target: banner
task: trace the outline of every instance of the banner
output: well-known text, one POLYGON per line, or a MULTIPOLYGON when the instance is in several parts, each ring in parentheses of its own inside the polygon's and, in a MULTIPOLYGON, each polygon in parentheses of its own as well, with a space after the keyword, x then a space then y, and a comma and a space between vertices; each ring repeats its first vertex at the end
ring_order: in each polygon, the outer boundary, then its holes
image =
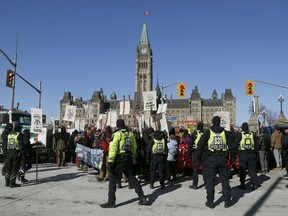
POLYGON ((74 122, 75 121, 76 111, 76 106, 67 105, 66 108, 65 114, 63 118, 64 121, 74 122))
POLYGON ((130 101, 123 101, 125 102, 121 101, 120 104, 120 115, 122 115, 124 111, 124 115, 128 115, 130 112, 130 101))
POLYGON ((42 109, 35 108, 31 108, 31 133, 41 133, 42 131, 42 126, 43 128, 42 121, 42 109))
POLYGON ((230 131, 230 112, 226 111, 218 111, 220 112, 215 112, 214 115, 215 117, 216 115, 220 117, 221 121, 220 126, 224 128, 225 130, 230 131))
POLYGON ((156 95, 156 91, 147 91, 142 93, 143 95, 144 106, 143 111, 151 111, 149 110, 155 111, 157 110, 156 95))
POLYGON ((102 165, 103 157, 103 150, 95 148, 96 149, 92 148, 94 149, 82 145, 78 143, 77 144, 75 151, 77 153, 78 159, 79 160, 81 160, 95 168, 100 170, 102 165))
POLYGON ((163 103, 165 104, 159 104, 158 107, 157 114, 162 113, 166 113, 167 107, 167 103, 163 103))
POLYGON ((106 126, 115 127, 116 127, 117 115, 117 114, 116 110, 112 110, 114 111, 109 111, 108 113, 108 117, 107 121, 106 126))

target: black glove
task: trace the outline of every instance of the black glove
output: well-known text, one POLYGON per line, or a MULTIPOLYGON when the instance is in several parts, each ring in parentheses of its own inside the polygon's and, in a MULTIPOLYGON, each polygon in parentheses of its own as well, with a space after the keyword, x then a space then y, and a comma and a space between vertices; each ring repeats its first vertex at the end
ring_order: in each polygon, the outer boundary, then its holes
POLYGON ((114 163, 112 162, 108 162, 108 169, 109 173, 116 175, 115 174, 114 163))

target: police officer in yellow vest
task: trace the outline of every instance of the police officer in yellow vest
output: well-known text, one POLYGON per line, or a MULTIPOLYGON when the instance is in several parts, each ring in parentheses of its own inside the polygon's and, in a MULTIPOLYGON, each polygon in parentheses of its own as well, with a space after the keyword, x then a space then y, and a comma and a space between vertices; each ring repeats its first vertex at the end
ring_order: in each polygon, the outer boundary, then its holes
POLYGON ((197 124, 197 128, 196 129, 191 135, 188 146, 188 155, 191 156, 192 156, 193 164, 192 163, 193 167, 192 186, 191 184, 189 187, 191 189, 197 190, 198 180, 198 168, 201 163, 202 166, 202 172, 204 181, 205 183, 205 167, 204 163, 205 158, 203 156, 201 157, 202 159, 203 160, 199 161, 198 160, 196 153, 198 143, 203 133, 203 124, 202 122, 198 122, 197 124))
POLYGON ((115 197, 116 190, 116 186, 122 176, 123 172, 128 179, 129 183, 135 190, 139 198, 138 205, 147 205, 147 201, 145 197, 141 186, 139 182, 136 178, 133 172, 133 164, 135 164, 135 160, 137 149, 137 144, 133 133, 129 131, 125 124, 124 120, 118 119, 116 123, 117 130, 112 134, 111 140, 109 144, 108 165, 108 169, 110 174, 109 183, 108 202, 100 205, 100 207, 105 208, 115 208, 116 196, 115 197))
POLYGON ((153 140, 151 140, 147 147, 147 164, 150 164, 150 170, 151 174, 150 179, 150 189, 153 189, 156 176, 156 172, 158 172, 161 189, 165 189, 165 167, 167 151, 164 135, 161 131, 155 131, 153 134, 153 140))
POLYGON ((199 160, 201 159, 202 152, 206 150, 205 154, 206 158, 205 163, 207 167, 207 176, 206 181, 207 201, 205 205, 210 208, 214 208, 215 206, 214 202, 215 188, 214 189, 216 175, 218 174, 221 180, 222 186, 222 193, 224 201, 224 207, 228 209, 231 205, 231 190, 229 182, 230 172, 228 165, 228 146, 230 146, 230 133, 220 126, 220 116, 214 116, 212 120, 212 125, 209 130, 205 130, 198 143, 197 151, 196 153, 199 160))
POLYGON ((7 168, 5 176, 5 186, 8 187, 10 186, 10 188, 19 187, 20 185, 16 183, 16 179, 18 172, 20 168, 21 158, 22 157, 21 152, 23 148, 23 136, 21 133, 21 127, 19 123, 15 123, 14 126, 13 131, 8 135, 7 144, 7 156, 6 160, 7 168))
POLYGON ((255 152, 257 148, 258 150, 258 146, 256 142, 254 133, 249 131, 249 126, 247 122, 244 122, 241 127, 242 131, 237 133, 236 132, 235 138, 234 145, 238 147, 238 154, 239 160, 240 170, 239 170, 240 184, 237 188, 244 190, 246 189, 245 185, 246 171, 247 170, 249 175, 251 178, 252 182, 252 186, 254 190, 260 187, 260 184, 259 179, 257 175, 256 168, 256 157, 255 152))

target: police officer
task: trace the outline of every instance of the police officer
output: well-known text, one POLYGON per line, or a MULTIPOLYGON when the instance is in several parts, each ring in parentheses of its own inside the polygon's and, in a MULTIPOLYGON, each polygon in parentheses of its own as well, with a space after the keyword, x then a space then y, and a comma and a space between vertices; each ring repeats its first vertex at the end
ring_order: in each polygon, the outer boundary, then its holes
POLYGON ((147 163, 150 164, 150 170, 151 174, 150 179, 150 189, 153 189, 156 176, 157 171, 158 172, 161 189, 165 189, 165 171, 166 155, 167 148, 166 150, 166 145, 164 137, 164 134, 160 131, 155 131, 153 135, 154 139, 150 141, 150 142, 147 147, 147 153, 148 151, 147 159, 147 163))
POLYGON ((247 122, 242 123, 242 131, 237 133, 236 133, 234 142, 235 146, 238 146, 238 154, 239 160, 240 170, 239 170, 240 184, 237 188, 244 190, 246 189, 245 185, 246 171, 247 169, 249 176, 250 176, 252 181, 252 185, 254 190, 260 187, 260 184, 259 179, 257 175, 256 168, 256 158, 255 151, 257 147, 254 133, 249 131, 249 126, 247 122))
POLYGON ((7 168, 5 176, 6 187, 10 186, 12 188, 21 186, 18 184, 16 184, 16 180, 17 174, 19 170, 21 161, 21 156, 22 158, 21 152, 23 148, 23 136, 21 133, 21 127, 19 123, 16 123, 12 132, 8 135, 7 148, 7 157, 6 161, 7 165, 7 168))
POLYGON ((203 151, 207 151, 204 153, 206 157, 205 163, 207 167, 206 189, 207 193, 207 201, 205 205, 210 208, 214 208, 215 183, 215 179, 218 172, 222 185, 222 192, 224 200, 224 207, 228 209, 231 205, 231 190, 229 182, 230 172, 227 161, 228 161, 228 145, 230 145, 229 134, 231 134, 223 129, 220 125, 220 116, 214 116, 212 120, 212 125, 209 130, 205 130, 198 143, 197 152, 196 152, 198 159, 201 159, 201 155, 203 151))
POLYGON ((1 136, 2 138, 3 144, 2 142, 2 147, 4 160, 2 170, 2 176, 5 176, 6 172, 6 163, 7 147, 8 135, 12 132, 13 126, 13 124, 9 123, 8 122, 1 136))
POLYGON ((138 205, 147 205, 147 201, 145 197, 141 186, 139 182, 134 175, 133 170, 133 164, 135 163, 135 159, 137 151, 137 144, 133 133, 129 131, 125 124, 124 120, 118 119, 116 123, 117 130, 112 134, 111 140, 109 144, 108 163, 108 169, 110 173, 109 183, 108 202, 100 205, 100 207, 105 208, 114 208, 116 207, 115 203, 116 199, 115 192, 116 194, 116 185, 121 177, 123 172, 128 178, 129 184, 134 188, 139 198, 138 205))
POLYGON ((198 161, 198 159, 196 155, 197 146, 200 139, 203 133, 203 124, 202 122, 198 122, 197 124, 197 128, 196 129, 191 135, 188 146, 188 154, 189 156, 192 155, 193 164, 193 168, 192 185, 189 186, 190 189, 194 189, 195 190, 197 189, 198 181, 198 168, 201 162, 202 167, 202 171, 204 182, 205 184, 205 167, 204 162, 205 158, 202 156, 201 158, 203 159, 200 161, 198 161))

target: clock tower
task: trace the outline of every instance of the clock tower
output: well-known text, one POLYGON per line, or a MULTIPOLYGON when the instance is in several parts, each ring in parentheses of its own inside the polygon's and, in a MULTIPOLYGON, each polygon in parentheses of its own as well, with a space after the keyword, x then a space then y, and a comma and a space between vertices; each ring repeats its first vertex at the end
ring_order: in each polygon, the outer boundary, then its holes
POLYGON ((135 93, 141 93, 147 91, 152 91, 153 84, 152 63, 153 65, 152 56, 152 50, 150 46, 147 29, 147 25, 145 21, 143 24, 141 37, 138 45, 136 51, 136 64, 135 85, 135 93))

